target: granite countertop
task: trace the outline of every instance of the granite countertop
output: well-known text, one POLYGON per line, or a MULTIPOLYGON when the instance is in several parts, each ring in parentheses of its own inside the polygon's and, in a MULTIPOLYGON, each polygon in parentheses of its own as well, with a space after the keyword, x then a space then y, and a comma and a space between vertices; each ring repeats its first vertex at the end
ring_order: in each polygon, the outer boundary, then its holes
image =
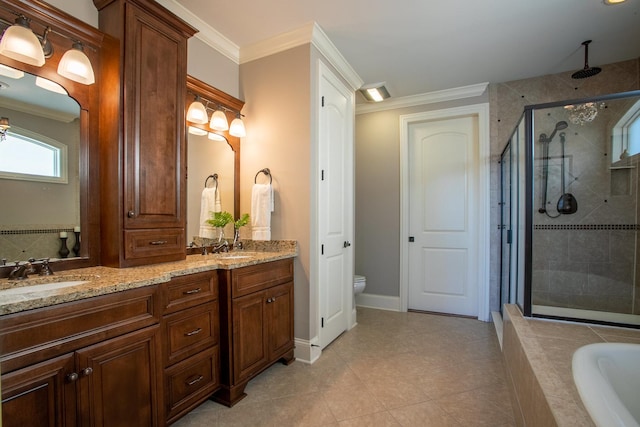
POLYGON ((256 242, 246 245, 246 249, 227 253, 203 255, 187 255, 186 260, 145 266, 119 269, 101 266, 57 272, 52 276, 33 276, 25 280, 16 280, 0 279, 0 316, 52 305, 168 282, 173 277, 220 269, 234 269, 277 260, 296 257, 298 253, 296 241, 272 241, 270 242, 256 242), (81 281, 63 287, 43 289, 43 284, 81 281))

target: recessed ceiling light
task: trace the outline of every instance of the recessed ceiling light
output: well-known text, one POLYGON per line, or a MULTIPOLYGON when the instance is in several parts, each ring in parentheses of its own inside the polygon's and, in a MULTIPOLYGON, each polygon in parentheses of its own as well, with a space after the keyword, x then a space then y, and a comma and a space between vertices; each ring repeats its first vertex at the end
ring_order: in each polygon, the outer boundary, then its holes
POLYGON ((360 91, 367 101, 374 102, 380 102, 385 99, 391 97, 383 82, 364 86, 360 88, 360 91))
POLYGON ((613 5, 622 3, 626 1, 627 0, 603 0, 604 4, 609 5, 613 5))

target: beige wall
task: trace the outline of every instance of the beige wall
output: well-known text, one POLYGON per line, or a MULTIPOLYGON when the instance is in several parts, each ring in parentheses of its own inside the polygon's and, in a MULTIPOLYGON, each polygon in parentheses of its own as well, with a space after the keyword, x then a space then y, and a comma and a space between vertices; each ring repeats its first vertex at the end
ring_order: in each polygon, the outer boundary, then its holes
POLYGON ((297 240, 299 245, 299 256, 295 262, 295 337, 309 339, 310 281, 310 185, 311 150, 310 139, 311 121, 310 100, 310 45, 304 45, 273 55, 243 64, 240 68, 240 97, 246 101, 244 110, 247 135, 242 141, 241 174, 241 212, 250 212, 251 200, 251 190, 256 172, 266 167, 271 169, 275 194, 275 209, 271 218, 271 239, 288 239, 297 240))
POLYGON ((399 297, 400 258, 400 228, 400 115, 430 111, 488 102, 487 95, 457 101, 438 103, 413 107, 356 115, 355 138, 355 206, 355 273, 366 276, 367 280, 366 294, 399 297))

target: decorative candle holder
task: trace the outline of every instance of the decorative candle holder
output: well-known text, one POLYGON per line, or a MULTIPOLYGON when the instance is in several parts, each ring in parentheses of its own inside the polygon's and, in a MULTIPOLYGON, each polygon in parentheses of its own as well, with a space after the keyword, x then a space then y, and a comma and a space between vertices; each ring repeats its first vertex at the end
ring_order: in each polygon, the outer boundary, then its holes
POLYGON ((59 251, 59 254, 61 258, 67 258, 70 252, 68 248, 67 247, 67 237, 60 237, 61 243, 61 247, 59 251))
POLYGON ((78 231, 74 231, 75 237, 75 243, 72 249, 76 257, 80 256, 80 232, 78 231))

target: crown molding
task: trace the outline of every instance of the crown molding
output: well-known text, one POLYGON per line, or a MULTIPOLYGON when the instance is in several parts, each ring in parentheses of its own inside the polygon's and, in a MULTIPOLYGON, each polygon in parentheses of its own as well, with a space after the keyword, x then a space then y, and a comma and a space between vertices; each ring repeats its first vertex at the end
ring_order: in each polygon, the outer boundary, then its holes
POLYGON ((488 82, 455 88, 396 98, 390 98, 379 103, 356 104, 356 115, 388 110, 442 102, 462 99, 474 97, 482 95, 486 90, 489 84, 488 82))
POLYGON ((155 0, 160 4, 173 13, 197 29, 199 31, 194 36, 220 53, 232 61, 236 64, 240 64, 240 48, 234 43, 212 27, 196 15, 187 9, 176 0, 155 0))
POLYGON ((339 73, 354 90, 362 86, 363 81, 338 50, 318 24, 313 21, 299 28, 241 48, 240 55, 240 62, 241 64, 265 57, 299 46, 310 43, 316 47, 320 52, 339 73))

